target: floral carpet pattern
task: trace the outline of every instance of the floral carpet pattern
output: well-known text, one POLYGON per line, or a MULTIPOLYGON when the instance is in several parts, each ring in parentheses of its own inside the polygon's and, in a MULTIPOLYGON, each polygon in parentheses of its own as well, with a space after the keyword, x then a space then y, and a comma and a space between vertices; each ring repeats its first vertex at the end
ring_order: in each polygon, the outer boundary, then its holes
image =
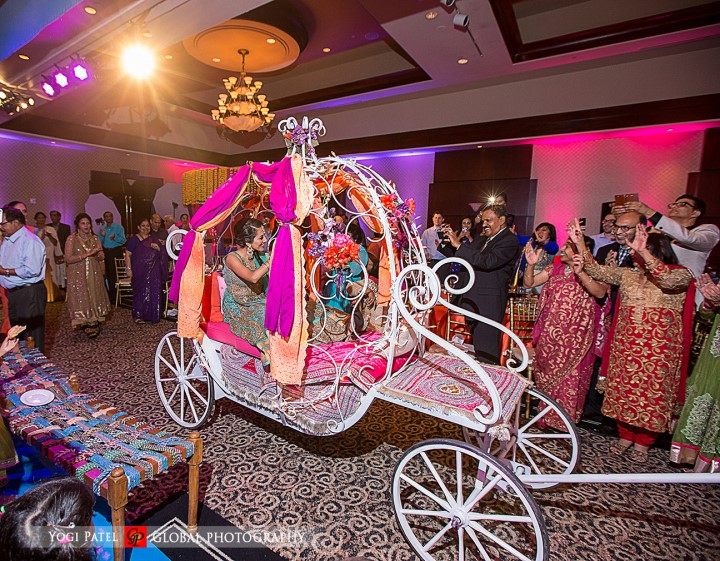
MULTIPOLYGON (((287 429, 228 400, 220 400, 210 423, 201 430, 205 448, 200 490, 206 504, 230 522, 246 529, 267 526, 303 529, 308 537, 301 547, 268 546, 289 560, 332 561, 358 556, 379 561, 400 561, 417 559, 400 532, 394 516, 390 495, 393 472, 404 450, 415 443, 432 438, 463 438, 458 427, 384 402, 375 402, 360 423, 338 436, 312 438, 287 429)), ((551 561, 661 561, 707 561, 720 559, 720 485, 654 485, 584 484, 533 494, 545 518, 551 546, 551 561)), ((47 354, 65 371, 78 373, 82 390, 180 436, 189 432, 173 424, 165 413, 156 391, 153 370, 155 348, 161 337, 175 326, 171 323, 134 325, 129 309, 118 309, 94 341, 71 329, 64 303, 54 303, 47 306, 47 354)), ((582 470, 591 473, 643 471, 626 459, 607 456, 611 438, 581 431, 583 451, 582 470)), ((668 463, 666 450, 652 449, 645 471, 676 472, 668 463)), ((160 485, 137 492, 132 503, 148 504, 161 494, 160 485)))

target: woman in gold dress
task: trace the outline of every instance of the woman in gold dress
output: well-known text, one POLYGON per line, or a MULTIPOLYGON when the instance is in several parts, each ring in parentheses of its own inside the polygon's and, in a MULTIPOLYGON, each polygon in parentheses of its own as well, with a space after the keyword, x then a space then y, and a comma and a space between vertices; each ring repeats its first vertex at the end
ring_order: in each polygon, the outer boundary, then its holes
POLYGON ((619 304, 614 320, 607 364, 607 383, 602 413, 617 420, 620 440, 609 449, 615 455, 622 455, 632 446, 631 460, 640 463, 647 461, 649 447, 653 444, 659 434, 669 429, 681 382, 684 338, 688 333, 683 324, 683 314, 688 288, 693 279, 691 271, 678 265, 668 237, 661 234, 647 234, 645 227, 639 224, 635 230, 633 239, 628 238, 633 254, 634 268, 603 266, 596 263, 586 246, 577 220, 568 226, 568 232, 582 254, 573 258, 584 263, 584 270, 596 281, 619 285, 619 304))
POLYGON ((67 305, 73 327, 81 328, 90 338, 96 337, 99 332, 99 325, 110 312, 110 305, 104 282, 104 253, 98 236, 93 233, 90 215, 81 212, 75 219, 76 232, 68 237, 65 248, 65 260, 67 268, 67 305))

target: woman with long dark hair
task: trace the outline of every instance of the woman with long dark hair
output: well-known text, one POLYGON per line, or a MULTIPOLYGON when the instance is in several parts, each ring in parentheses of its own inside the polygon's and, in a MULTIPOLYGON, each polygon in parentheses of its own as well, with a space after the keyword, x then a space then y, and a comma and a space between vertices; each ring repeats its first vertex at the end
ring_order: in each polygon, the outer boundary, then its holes
POLYGON ((590 251, 585 244, 577 219, 568 225, 568 233, 583 254, 574 257, 595 282, 599 281, 619 285, 618 303, 603 369, 607 382, 602 414, 616 419, 620 438, 609 450, 616 455, 622 455, 632 446, 631 460, 640 463, 646 463, 649 449, 660 433, 669 430, 674 407, 684 390, 683 368, 687 367, 683 349, 689 342, 689 329, 684 325, 683 316, 688 289, 693 279, 691 272, 687 268, 679 266, 668 237, 658 233, 647 234, 645 227, 638 223, 632 240, 628 234, 627 243, 633 251, 634 268, 602 266, 595 262, 590 251))
POLYGON ((224 279, 227 287, 222 302, 224 321, 228 323, 232 332, 260 350, 264 364, 269 365, 269 340, 264 326, 265 316, 267 283, 270 266, 262 257, 265 241, 265 231, 261 222, 253 218, 248 218, 238 222, 234 229, 234 235, 238 249, 225 257, 224 279))
POLYGON ((75 219, 75 225, 76 231, 67 238, 65 248, 65 257, 67 281, 67 306, 71 319, 72 326, 82 329, 88 337, 93 338, 98 335, 100 324, 110 312, 110 305, 104 281, 104 252, 98 236, 93 233, 91 218, 87 213, 79 213, 75 219))
MULTIPOLYGON (((552 224, 548 222, 542 222, 536 226, 535 230, 531 236, 518 236, 519 244, 524 247, 529 243, 532 249, 536 251, 538 256, 537 262, 533 265, 534 273, 538 274, 551 264, 559 250, 557 240, 556 227, 552 224)), ((519 285, 523 284, 523 277, 528 266, 527 258, 524 250, 519 257, 517 264, 516 273, 513 285, 519 285)), ((531 289, 533 293, 539 294, 543 285, 541 284, 535 286, 531 289)))
POLYGON ((128 275, 131 279, 133 291, 132 315, 137 324, 148 322, 156 323, 160 321, 163 298, 163 288, 168 276, 168 267, 167 254, 160 239, 152 232, 149 219, 143 219, 138 226, 138 233, 130 238, 127 243, 125 259, 128 275))

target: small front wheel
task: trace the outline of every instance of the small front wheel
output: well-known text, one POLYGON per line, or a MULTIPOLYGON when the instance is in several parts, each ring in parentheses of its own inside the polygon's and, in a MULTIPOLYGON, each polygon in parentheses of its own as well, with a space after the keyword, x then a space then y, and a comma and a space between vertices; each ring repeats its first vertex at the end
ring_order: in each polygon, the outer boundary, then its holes
POLYGON ((392 496, 396 517, 404 536, 419 557, 425 561, 488 559, 535 561, 547 561, 549 554, 549 541, 542 514, 529 492, 516 476, 498 460, 468 443, 444 439, 420 442, 406 451, 397 466, 393 477, 392 496))
POLYGON ((202 350, 197 342, 191 339, 178 337, 176 331, 171 331, 163 337, 158 345, 155 356, 155 380, 159 395, 165 409, 174 421, 185 428, 196 429, 205 424, 212 414, 214 406, 214 383, 202 358, 202 350))

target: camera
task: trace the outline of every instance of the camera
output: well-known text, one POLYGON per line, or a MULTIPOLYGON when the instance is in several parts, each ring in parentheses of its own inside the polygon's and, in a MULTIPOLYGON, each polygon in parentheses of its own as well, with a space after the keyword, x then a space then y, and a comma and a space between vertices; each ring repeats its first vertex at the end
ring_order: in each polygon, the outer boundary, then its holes
POLYGON ((97 225, 102 225, 103 223, 103 219, 101 218, 96 218, 95 221, 97 225))

